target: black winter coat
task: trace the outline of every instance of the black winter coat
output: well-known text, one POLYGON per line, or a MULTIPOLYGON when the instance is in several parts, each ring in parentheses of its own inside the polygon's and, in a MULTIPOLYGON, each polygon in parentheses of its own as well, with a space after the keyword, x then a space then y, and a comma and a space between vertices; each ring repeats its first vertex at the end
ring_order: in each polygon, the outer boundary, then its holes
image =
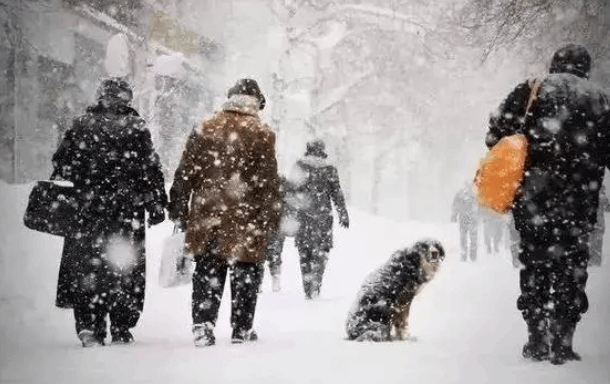
POLYGON ((516 229, 523 235, 545 241, 555 238, 575 237, 592 230, 596 221, 599 193, 603 181, 604 167, 610 166, 610 106, 606 93, 585 79, 569 73, 552 73, 543 80, 534 104, 526 120, 525 129, 521 125, 530 91, 529 83, 525 82, 517 86, 502 103, 497 114, 491 118, 486 140, 487 147, 495 145, 501 138, 516 133, 525 133, 529 144, 526 171, 520 195, 516 199, 513 211, 516 229))
POLYGON ((164 221, 164 211, 167 201, 162 170, 158 156, 153 147, 150 133, 134 109, 124 106, 107 109, 99 105, 87 109, 87 114, 75 119, 53 157, 54 178, 63 179, 73 182, 83 201, 82 213, 88 226, 79 233, 65 240, 60 269, 56 306, 69 307, 74 305, 82 288, 83 275, 93 272, 92 260, 101 257, 114 235, 118 235, 130 243, 135 255, 132 272, 140 274, 135 280, 141 280, 143 286, 134 288, 143 299, 145 220, 145 210, 150 214, 149 223, 154 224, 164 221))
POLYGON ((333 221, 331 201, 335 205, 340 221, 347 227, 349 219, 344 197, 336 167, 322 157, 308 155, 298 160, 289 180, 294 186, 294 193, 297 203, 299 227, 295 240, 298 249, 318 249, 328 252, 333 246, 333 221))

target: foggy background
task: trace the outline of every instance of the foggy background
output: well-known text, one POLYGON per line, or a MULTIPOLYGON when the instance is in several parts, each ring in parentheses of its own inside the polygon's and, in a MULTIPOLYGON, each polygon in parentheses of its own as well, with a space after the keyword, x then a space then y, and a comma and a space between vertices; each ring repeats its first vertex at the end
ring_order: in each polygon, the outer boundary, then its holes
POLYGON ((226 91, 240 76, 256 78, 269 103, 261 115, 276 131, 280 170, 287 173, 296 159, 303 154, 306 142, 315 137, 323 138, 338 169, 349 205, 395 220, 448 221, 453 195, 466 180, 470 180, 482 154, 488 116, 515 85, 529 77, 544 75, 553 52, 567 42, 584 44, 594 57, 592 79, 610 89, 610 3, 606 0, 334 0, 0 0, 0 178, 11 183, 23 183, 50 177, 52 154, 73 119, 96 100, 96 89, 105 76, 125 76, 134 88, 134 107, 147 120, 169 184, 192 126, 211 116, 226 98, 226 91))

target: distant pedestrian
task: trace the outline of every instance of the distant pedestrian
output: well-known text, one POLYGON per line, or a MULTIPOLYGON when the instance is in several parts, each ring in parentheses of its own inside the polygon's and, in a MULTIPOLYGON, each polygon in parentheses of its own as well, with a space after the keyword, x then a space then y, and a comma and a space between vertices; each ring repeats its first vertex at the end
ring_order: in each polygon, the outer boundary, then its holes
MULTIPOLYGON (((286 237, 294 237, 298 228, 297 215, 297 211, 294 200, 294 186, 284 176, 280 176, 280 187, 281 209, 282 213, 279 226, 276 232, 269 235, 269 239, 267 247, 267 263, 272 281, 272 289, 275 293, 281 291, 281 277, 282 255, 286 237)), ((263 292, 261 286, 260 292, 263 292)))
POLYGON ((474 193, 472 185, 467 182, 458 192, 454 198, 452 206, 451 222, 457 222, 459 226, 461 251, 461 261, 467 261, 469 257, 471 261, 476 261, 477 257, 478 241, 478 225, 479 218, 478 205, 474 193))
POLYGON ((481 210, 479 210, 483 229, 483 235, 486 252, 491 255, 496 255, 500 253, 500 248, 503 242, 507 228, 506 222, 502 217, 495 213, 490 211, 481 210))
POLYGON ((295 241, 299 254, 303 285, 306 299, 313 299, 319 296, 329 253, 333 246, 333 218, 331 200, 334 205, 338 215, 340 225, 345 228, 349 228, 349 217, 340 183, 337 169, 328 159, 324 142, 320 140, 315 140, 307 143, 305 155, 298 160, 289 180, 294 184, 296 198, 298 202, 298 217, 299 225, 296 235, 295 241))

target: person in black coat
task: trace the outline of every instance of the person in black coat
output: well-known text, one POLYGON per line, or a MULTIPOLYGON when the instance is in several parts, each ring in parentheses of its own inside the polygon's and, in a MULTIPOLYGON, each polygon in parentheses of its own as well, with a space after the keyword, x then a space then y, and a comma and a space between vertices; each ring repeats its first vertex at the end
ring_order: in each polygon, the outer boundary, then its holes
POLYGON ((333 221, 331 200, 334 204, 339 217, 339 224, 346 229, 349 225, 349 218, 336 167, 328 161, 324 142, 320 140, 315 140, 307 144, 305 155, 298 160, 289 178, 294 187, 299 226, 295 238, 295 243, 299 253, 303 284, 306 299, 311 299, 319 296, 329 251, 333 248, 333 221))
POLYGON ((60 267, 56 304, 60 308, 73 308, 77 333, 84 347, 103 345, 106 334, 106 316, 109 315, 112 343, 132 343, 134 338, 129 330, 135 326, 143 309, 145 286, 145 212, 148 212, 148 225, 154 225, 164 221, 167 198, 164 186, 164 179, 159 158, 153 147, 150 133, 136 111, 129 106, 132 99, 132 90, 126 82, 117 77, 102 81, 97 104, 87 109, 86 114, 75 119, 52 159, 54 170, 52 178, 70 181, 79 192, 85 226, 71 237, 66 237, 60 267))
POLYGON ((550 359, 552 364, 562 364, 567 360, 581 360, 572 347, 574 332, 577 324, 589 307, 585 288, 587 277, 587 264, 589 257, 588 234, 595 228, 600 190, 604 174, 604 168, 610 166, 610 140, 610 106, 607 95, 598 87, 588 80, 592 60, 584 47, 572 44, 561 48, 553 56, 548 76, 543 79, 537 96, 526 120, 526 126, 522 124, 531 89, 529 81, 517 86, 502 103, 497 114, 492 115, 485 145, 492 147, 503 137, 517 133, 525 134, 529 144, 525 176, 512 212, 521 243, 519 259, 524 266, 520 273, 521 294, 517 302, 528 328, 528 339, 523 349, 523 356, 536 360, 550 359))

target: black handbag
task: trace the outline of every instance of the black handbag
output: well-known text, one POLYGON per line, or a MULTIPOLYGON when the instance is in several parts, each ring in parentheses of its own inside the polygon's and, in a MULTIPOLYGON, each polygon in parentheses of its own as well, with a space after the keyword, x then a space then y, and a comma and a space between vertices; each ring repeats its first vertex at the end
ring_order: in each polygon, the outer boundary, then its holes
POLYGON ((72 186, 52 181, 38 181, 35 184, 29 196, 28 204, 23 218, 25 226, 33 230, 58 236, 67 237, 78 237, 78 234, 84 229, 83 224, 82 209, 78 191, 72 186))

